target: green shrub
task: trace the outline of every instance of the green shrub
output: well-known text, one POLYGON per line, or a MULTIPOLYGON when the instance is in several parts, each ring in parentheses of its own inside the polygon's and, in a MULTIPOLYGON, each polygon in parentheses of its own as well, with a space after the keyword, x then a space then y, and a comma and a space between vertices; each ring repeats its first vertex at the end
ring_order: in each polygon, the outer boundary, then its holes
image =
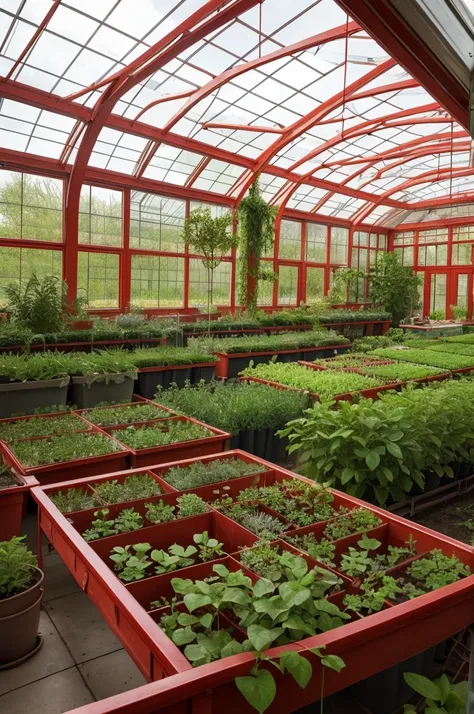
POLYGON ((0 542, 0 599, 12 597, 28 589, 32 583, 32 578, 34 573, 33 569, 37 564, 37 559, 24 543, 25 537, 14 537, 10 540, 0 542))

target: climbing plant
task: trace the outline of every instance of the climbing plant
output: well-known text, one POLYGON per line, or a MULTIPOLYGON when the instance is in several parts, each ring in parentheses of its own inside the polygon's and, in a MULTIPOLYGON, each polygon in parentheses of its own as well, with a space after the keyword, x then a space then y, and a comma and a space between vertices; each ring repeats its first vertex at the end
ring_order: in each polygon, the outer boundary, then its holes
POLYGON ((274 240, 274 234, 275 222, 278 211, 278 207, 272 207, 262 198, 258 178, 256 178, 249 190, 248 194, 240 203, 238 207, 238 243, 240 252, 239 265, 239 303, 246 306, 249 313, 255 313, 257 308, 259 279, 274 281, 278 276, 272 271, 265 269, 261 266, 261 256, 272 248, 274 240))
POLYGON ((200 208, 193 210, 185 221, 182 238, 198 254, 204 256, 203 264, 207 271, 208 281, 207 300, 208 314, 211 310, 213 295, 213 272, 231 248, 236 245, 236 238, 231 231, 232 223, 232 214, 227 212, 213 218, 210 208, 200 208))

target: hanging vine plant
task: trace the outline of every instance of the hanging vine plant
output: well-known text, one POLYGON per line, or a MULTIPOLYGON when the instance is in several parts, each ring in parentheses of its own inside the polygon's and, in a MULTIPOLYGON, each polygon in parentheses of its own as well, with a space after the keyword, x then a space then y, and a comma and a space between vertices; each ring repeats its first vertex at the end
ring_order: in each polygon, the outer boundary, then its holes
POLYGON ((261 267, 261 256, 273 247, 275 222, 279 207, 271 207, 262 197, 257 177, 249 189, 248 195, 240 203, 237 210, 238 220, 238 243, 240 252, 239 263, 239 304, 246 307, 250 314, 255 313, 257 309, 258 291, 259 280, 276 280, 278 276, 272 271, 261 267))

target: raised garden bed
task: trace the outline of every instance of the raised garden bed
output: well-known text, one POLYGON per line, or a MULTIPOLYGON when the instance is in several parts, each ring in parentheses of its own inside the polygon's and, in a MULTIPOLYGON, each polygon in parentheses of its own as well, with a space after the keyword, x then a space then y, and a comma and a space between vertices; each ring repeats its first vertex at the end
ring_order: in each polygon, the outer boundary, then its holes
POLYGON ((130 451, 116 440, 94 425, 89 425, 80 418, 80 423, 86 427, 80 431, 68 432, 54 436, 41 436, 10 441, 5 447, 4 459, 6 464, 23 476, 30 475, 36 476, 42 485, 76 478, 79 475, 88 476, 126 468, 130 451))
MULTIPOLYGON (((106 406, 102 406, 75 412, 88 422, 102 428, 107 427, 135 424, 169 416, 175 414, 175 412, 163 406, 159 406, 153 402, 146 401, 134 394, 136 401, 125 404, 106 406)), ((1 433, 1 421, 0 423, 0 435, 1 433)))
POLYGON ((132 467, 137 467, 168 462, 182 453, 184 448, 188 457, 203 456, 224 451, 228 448, 231 435, 194 419, 182 416, 172 416, 167 418, 156 419, 152 421, 134 423, 126 425, 110 427, 105 427, 104 431, 120 442, 130 453, 130 459, 132 467))
MULTIPOLYGON (((248 676, 255 663, 254 655, 241 647, 247 637, 253 638, 252 629, 241 619, 235 601, 221 606, 225 621, 235 623, 235 642, 227 656, 200 667, 201 650, 188 649, 187 638, 175 637, 176 622, 161 619, 171 612, 165 606, 175 592, 182 603, 177 612, 204 614, 198 609, 209 601, 193 600, 187 593, 202 593, 194 583, 212 575, 219 588, 230 577, 234 587, 250 597, 259 577, 241 561, 245 551, 235 551, 227 557, 150 577, 125 585, 105 561, 107 547, 124 536, 115 535, 87 543, 67 517, 59 512, 49 497, 61 487, 33 488, 34 499, 38 502, 40 527, 56 548, 75 578, 103 614, 107 622, 149 681, 176 673, 151 687, 149 697, 146 688, 141 690, 140 705, 145 712, 164 705, 171 711, 181 712, 186 700, 199 694, 213 711, 248 714, 253 711, 235 686, 235 676, 248 676)), ((474 566, 472 548, 348 496, 334 492, 336 503, 353 514, 361 508, 370 539, 376 536, 384 548, 416 542, 417 557, 437 549, 446 557, 449 584, 435 589, 427 577, 424 581, 429 592, 399 604, 392 604, 388 598, 376 614, 354 612, 340 618, 347 590, 335 592, 333 588, 342 585, 356 595, 363 592, 353 577, 348 577, 338 570, 344 553, 351 547, 359 548, 359 535, 355 546, 337 539, 332 541, 339 558, 323 580, 317 579, 318 571, 308 580, 324 607, 331 621, 327 632, 300 637, 298 643, 278 647, 278 631, 259 645, 269 657, 279 658, 284 651, 298 651, 313 668, 306 688, 302 688, 289 676, 270 669, 275 680, 276 699, 269 713, 286 714, 318 700, 321 696, 322 670, 318 657, 309 648, 325 646, 324 654, 342 657, 346 666, 339 673, 326 668, 324 695, 329 695, 435 645, 471 623, 474 600, 474 578, 467 569, 474 566)), ((184 547, 191 543, 190 536, 202 534, 206 524, 208 532, 230 549, 245 536, 242 527, 218 513, 210 506, 208 511, 176 521, 172 532, 167 530, 169 524, 150 526, 127 535, 127 545, 136 544, 146 529, 153 538, 153 545, 167 549, 175 543, 184 547), (232 524, 232 532, 227 525, 218 530, 220 519, 232 524)), ((286 545, 280 540, 275 545, 287 568, 304 576, 312 567, 311 556, 296 555, 291 560, 294 545, 286 545)), ((263 465, 279 482, 291 479, 315 487, 310 481, 248 455, 247 460, 263 465)), ((332 538, 342 531, 339 522, 339 518, 292 531, 297 535, 320 529, 332 538)), ((260 599, 267 600, 275 587, 283 587, 276 581, 272 589, 262 583, 260 599)), ((178 493, 152 499, 177 504, 178 493)), ((136 703, 136 693, 130 692, 119 698, 136 703)), ((87 488, 87 480, 80 480, 68 486, 87 488)), ((114 711, 111 705, 101 702, 99 711, 114 711)), ((212 621, 207 621, 206 637, 212 636, 212 621)), ((192 625, 189 642, 196 643, 192 625)), ((143 502, 136 502, 136 509, 144 508, 143 502)), ((103 476, 93 480, 100 484, 103 476)))
POLYGON ((0 541, 6 541, 20 534, 21 522, 26 502, 27 495, 31 487, 39 485, 38 481, 32 476, 22 476, 7 464, 7 462, 4 458, 6 451, 5 447, 0 440, 0 541))
POLYGON ((400 347, 398 348, 383 348, 374 350, 373 354, 379 357, 393 359, 406 362, 411 362, 416 364, 427 365, 443 369, 452 373, 467 373, 474 370, 474 357, 452 353, 438 352, 433 352, 427 349, 419 349, 407 347, 400 347))
POLYGON ((170 365, 159 367, 152 367, 140 368, 137 373, 138 375, 138 381, 137 390, 141 396, 151 399, 155 396, 158 387, 167 388, 173 383, 183 387, 187 381, 193 384, 197 383, 202 380, 209 382, 214 377, 217 362, 213 361, 194 364, 176 365, 170 365))
POLYGON ((104 374, 89 376, 72 376, 69 394, 69 402, 80 409, 89 408, 93 407, 104 402, 111 402, 124 403, 130 401, 133 395, 135 380, 138 378, 136 372, 128 373, 104 374))
POLYGON ((38 410, 44 410, 56 404, 65 404, 67 400, 68 386, 70 382, 69 376, 33 381, 16 382, 12 381, 2 381, 0 375, 0 418, 7 418, 17 414, 28 414, 38 410))

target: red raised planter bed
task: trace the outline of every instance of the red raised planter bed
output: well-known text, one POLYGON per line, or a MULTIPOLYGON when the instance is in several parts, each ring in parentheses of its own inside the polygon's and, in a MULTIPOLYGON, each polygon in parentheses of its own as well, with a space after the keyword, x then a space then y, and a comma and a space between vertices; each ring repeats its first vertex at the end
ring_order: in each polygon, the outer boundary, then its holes
MULTIPOLYGON (((55 487, 35 487, 32 492, 38 504, 40 527, 55 547, 82 588, 96 605, 148 680, 159 679, 167 673, 166 679, 77 710, 76 714, 131 714, 139 709, 143 714, 161 711, 168 714, 203 711, 213 714, 249 714, 253 711, 240 695, 234 683, 235 676, 248 675, 255 662, 253 653, 236 655, 193 669, 190 663, 156 625, 159 613, 148 614, 145 610, 153 599, 171 592, 170 583, 174 572, 124 586, 96 551, 104 546, 87 544, 75 529, 53 504, 47 495, 59 489, 55 487)), ((325 670, 324 695, 329 695, 431 647, 472 623, 474 602, 474 574, 452 584, 398 605, 388 605, 380 612, 302 641, 267 650, 268 657, 277 657, 284 651, 297 650, 310 660, 313 666, 313 675, 306 689, 301 689, 291 677, 280 675, 275 669, 277 696, 268 714, 288 714, 317 700, 321 697, 322 669, 308 648, 326 646, 326 653, 343 657, 346 667, 339 673, 325 670)), ((471 547, 344 494, 334 491, 337 504, 351 508, 366 507, 382 520, 382 524, 370 532, 378 535, 384 546, 406 542, 412 534, 419 555, 438 547, 448 556, 455 555, 473 569, 474 552, 471 547)), ((307 483, 311 481, 255 457, 246 456, 248 460, 262 465, 279 479, 297 479, 307 483)), ((205 577, 211 573, 212 562, 180 570, 180 577, 205 577)), ((235 553, 223 561, 233 572, 241 567, 235 553)), ((339 556, 350 543, 350 538, 335 542, 339 556)), ((300 534, 311 528, 322 530, 324 523, 293 531, 300 534)), ((84 486, 88 481, 83 479, 62 486, 84 486)), ((233 537, 224 526, 222 539, 233 537)), ((170 538, 181 537, 177 527, 170 538)), ((219 514, 209 516, 219 522, 219 514)), ((242 452, 230 452, 240 457, 242 452)))
POLYGON ((322 323, 322 326, 328 328, 342 328, 355 326, 358 327, 364 327, 364 336, 383 335, 388 331, 391 325, 391 320, 385 321, 375 320, 377 321, 350 321, 344 322, 322 323), (378 326, 380 326, 380 330, 377 330, 378 326))
MULTIPOLYGON (((331 398, 335 401, 352 401, 354 396, 360 396, 368 398, 376 399, 379 392, 390 390, 396 390, 400 389, 402 383, 393 383, 395 384, 382 385, 375 387, 369 388, 354 392, 337 394, 331 398)), ((279 383, 254 377, 243 377, 240 381, 248 381, 257 382, 280 389, 307 393, 310 398, 316 401, 320 400, 319 394, 281 384, 279 383)), ((299 364, 317 369, 311 363, 307 363, 300 361, 299 364)))
MULTIPOLYGON (((5 488, 0 488, 0 541, 10 540, 13 537, 20 534, 21 524, 27 497, 29 490, 34 486, 38 486, 39 482, 32 476, 21 476, 19 472, 12 468, 13 476, 18 485, 5 488)), ((4 460, 4 456, 6 452, 6 445, 0 440, 0 465, 4 460)))
MULTIPOLYGON (((34 475, 42 485, 50 484, 74 479, 79 476, 84 477, 121 470, 127 467, 130 451, 118 441, 112 438, 99 428, 78 417, 84 424, 85 428, 76 433, 100 433, 106 436, 118 445, 119 449, 110 453, 98 456, 90 456, 77 459, 38 466, 24 466, 15 455, 13 445, 5 445, 4 462, 22 476, 34 475)), ((21 440, 22 441, 29 441, 52 438, 47 436, 21 440)))
POLYGON ((161 418, 156 420, 118 426, 104 427, 103 431, 116 440, 130 453, 131 466, 135 468, 168 462, 174 458, 178 460, 184 452, 188 458, 200 457, 225 451, 230 447, 231 434, 225 432, 190 417, 180 416, 171 416, 167 418, 161 418), (139 449, 128 447, 120 442, 120 432, 130 427, 145 427, 149 425, 165 426, 170 420, 183 423, 193 423, 203 427, 211 432, 209 436, 198 439, 139 449))

